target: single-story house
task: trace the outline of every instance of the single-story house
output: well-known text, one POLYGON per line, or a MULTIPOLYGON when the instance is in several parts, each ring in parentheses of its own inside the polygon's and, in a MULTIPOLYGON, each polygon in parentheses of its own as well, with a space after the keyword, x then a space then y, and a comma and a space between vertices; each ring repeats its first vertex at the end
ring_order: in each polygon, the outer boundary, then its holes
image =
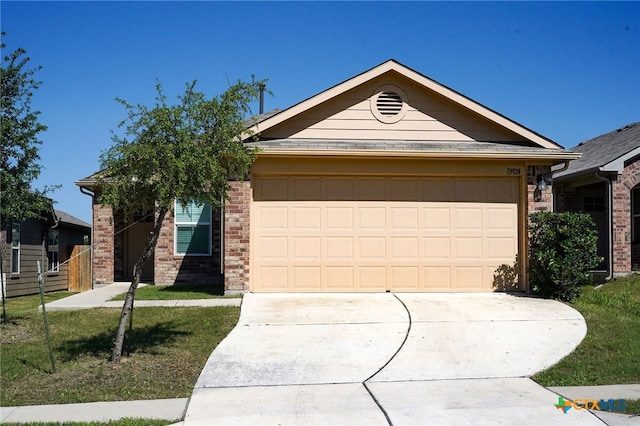
POLYGON ((67 260, 71 258, 73 248, 78 245, 90 245, 91 225, 65 212, 53 209, 44 215, 43 219, 29 219, 20 222, 16 221, 4 224, 0 230, 0 241, 2 245, 3 279, 7 297, 35 294, 39 293, 39 285, 37 267, 37 261, 40 261, 41 269, 44 274, 44 286, 46 292, 69 289, 67 260))
MULTIPOLYGON (((580 157, 537 133, 392 59, 284 110, 260 115, 253 129, 258 138, 245 143, 261 148, 247 180, 231 182, 232 191, 223 211, 176 208, 163 230, 145 278, 157 283, 196 282, 223 283, 225 292, 346 292, 425 291, 484 292, 494 290, 496 270, 515 266, 519 290, 527 291, 527 217, 531 211, 552 209, 552 190, 547 186, 551 167, 580 157)), ((129 279, 152 223, 144 214, 124 220, 121 214, 94 202, 94 280, 100 283, 129 279)), ((95 179, 89 177, 76 182, 84 192, 95 189, 95 179)))
POLYGON ((570 163, 567 169, 554 171, 553 177, 556 211, 586 212, 594 219, 598 233, 598 253, 604 259, 598 268, 609 278, 629 273, 640 268, 640 121, 583 142, 570 151, 583 154, 580 159, 570 163))

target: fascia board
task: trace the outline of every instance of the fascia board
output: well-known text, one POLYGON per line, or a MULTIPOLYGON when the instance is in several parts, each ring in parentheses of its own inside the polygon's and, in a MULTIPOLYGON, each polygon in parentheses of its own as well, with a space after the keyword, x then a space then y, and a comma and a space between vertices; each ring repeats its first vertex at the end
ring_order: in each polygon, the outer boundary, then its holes
POLYGON ((503 152, 505 153, 493 152, 447 151, 429 152, 422 151, 392 150, 322 150, 266 149, 259 152, 257 156, 314 156, 337 157, 410 157, 437 158, 464 158, 537 160, 565 161, 572 160, 579 158, 579 154, 563 152, 530 153, 524 152, 503 152))
POLYGON ((637 156, 640 155, 640 146, 634 149, 612 161, 600 167, 600 171, 605 172, 616 172, 620 174, 624 171, 624 163, 628 160, 637 156))

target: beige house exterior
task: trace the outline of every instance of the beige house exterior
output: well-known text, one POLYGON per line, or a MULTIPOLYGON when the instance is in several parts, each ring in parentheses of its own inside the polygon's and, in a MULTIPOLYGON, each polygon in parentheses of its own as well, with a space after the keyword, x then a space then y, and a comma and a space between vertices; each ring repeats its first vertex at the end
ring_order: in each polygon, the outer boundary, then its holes
MULTIPOLYGON (((506 271, 511 271, 508 286, 527 292, 527 217, 531 211, 552 209, 551 188, 541 191, 537 184, 542 177, 549 181, 551 167, 580 157, 537 133, 395 61, 390 60, 283 111, 261 115, 252 130, 258 138, 247 139, 246 144, 260 148, 248 181, 233 182, 229 201, 220 216, 219 251, 217 262, 221 264, 225 292, 487 292, 494 290, 506 271)), ((164 251, 161 260, 156 252, 155 269, 160 271, 169 259, 164 251)), ((157 272, 155 282, 163 282, 157 272)), ((94 214, 105 213, 98 207, 94 214)))

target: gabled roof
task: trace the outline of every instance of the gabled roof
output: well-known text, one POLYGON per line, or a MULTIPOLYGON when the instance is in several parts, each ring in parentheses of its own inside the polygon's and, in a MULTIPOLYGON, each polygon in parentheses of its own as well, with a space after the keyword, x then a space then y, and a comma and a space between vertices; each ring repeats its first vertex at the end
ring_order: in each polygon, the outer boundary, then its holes
POLYGON ((68 225, 75 227, 91 229, 91 225, 63 211, 54 208, 54 212, 56 217, 56 221, 63 224, 68 225))
POLYGON ((410 80, 465 110, 478 115, 489 121, 514 133, 542 148, 562 150, 563 147, 533 131, 449 88, 391 59, 375 67, 288 108, 265 119, 251 128, 251 132, 258 133, 263 132, 321 104, 373 79, 388 73, 396 73, 410 80))
POLYGON ((571 162, 567 170, 554 175, 554 179, 562 178, 564 179, 597 172, 612 172, 621 173, 624 167, 624 162, 639 155, 640 155, 640 122, 636 122, 600 136, 588 140, 571 149, 571 151, 582 154, 581 158, 571 162))

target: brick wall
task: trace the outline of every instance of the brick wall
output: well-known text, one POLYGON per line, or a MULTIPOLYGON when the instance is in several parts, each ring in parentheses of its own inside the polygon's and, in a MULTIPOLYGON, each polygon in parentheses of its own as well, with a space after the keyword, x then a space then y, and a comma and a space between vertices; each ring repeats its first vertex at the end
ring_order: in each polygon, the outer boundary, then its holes
POLYGON ((224 245, 225 249, 224 256, 225 260, 224 275, 225 293, 249 291, 249 261, 250 215, 251 185, 249 181, 235 182, 230 182, 231 188, 229 195, 230 199, 225 205, 225 241, 224 245))
POLYGON ((93 208, 93 251, 92 255, 93 263, 93 279, 95 284, 105 284, 114 282, 114 224, 112 210, 111 206, 100 206, 100 204, 94 203, 93 208))
POLYGON ((528 210, 528 214, 538 211, 553 211, 553 192, 551 182, 551 171, 550 166, 528 166, 527 181, 527 189, 528 197, 527 202, 528 210), (544 175, 547 182, 547 188, 543 191, 537 191, 537 176, 541 174, 544 175), (539 195, 541 201, 535 201, 537 195, 539 195))
POLYGON ((174 242, 174 217, 170 211, 164 220, 154 254, 154 283, 159 284, 205 284, 222 285, 222 277, 220 255, 221 234, 220 229, 220 210, 212 210, 212 253, 208 256, 189 256, 175 255, 174 242))
POLYGON ((613 206, 612 211, 613 219, 613 266, 614 274, 624 274, 631 271, 631 243, 630 196, 630 191, 624 184, 620 176, 616 176, 613 180, 612 184, 613 200, 613 206))
POLYGON ((579 211, 578 201, 576 197, 576 194, 575 190, 568 190, 565 186, 560 184, 554 187, 555 193, 554 195, 555 197, 556 208, 558 212, 575 212, 579 211))
POLYGON ((614 275, 622 275, 631 272, 633 264, 637 264, 640 260, 640 256, 637 245, 632 245, 631 222, 632 207, 631 204, 631 190, 640 183, 640 161, 634 159, 630 163, 626 164, 622 174, 617 176, 612 182, 613 202, 613 238, 614 266, 613 264, 614 275))

